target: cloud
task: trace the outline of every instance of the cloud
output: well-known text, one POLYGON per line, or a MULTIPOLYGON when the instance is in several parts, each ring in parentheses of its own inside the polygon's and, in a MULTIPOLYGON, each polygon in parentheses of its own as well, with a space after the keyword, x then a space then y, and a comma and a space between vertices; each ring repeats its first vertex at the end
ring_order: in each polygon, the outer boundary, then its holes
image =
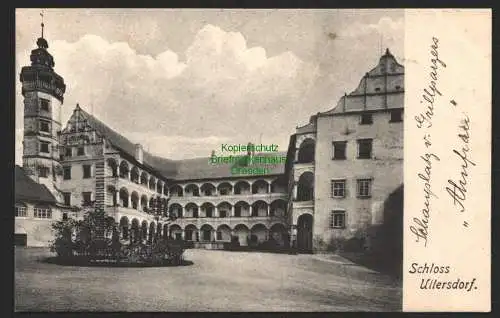
POLYGON ((377 35, 389 36, 398 35, 404 36, 404 33, 399 31, 404 30, 404 19, 402 18, 397 19, 393 20, 392 18, 388 17, 381 17, 377 23, 371 24, 365 24, 357 22, 340 31, 340 35, 344 37, 357 37, 377 35))
MULTIPOLYGON (((180 150, 195 156, 206 156, 221 140, 231 140, 244 143, 256 140, 259 136, 271 142, 283 144, 295 127, 295 123, 310 115, 310 111, 302 106, 307 97, 306 86, 314 80, 313 65, 303 61, 290 51, 269 57, 263 47, 248 47, 244 36, 238 32, 227 32, 216 26, 209 24, 200 29, 187 49, 185 61, 180 61, 178 54, 168 49, 155 56, 139 54, 125 42, 110 42, 100 36, 88 34, 74 42, 58 41, 49 44, 49 49, 55 60, 55 69, 65 80, 67 87, 62 117, 64 124, 71 114, 77 102, 85 109, 124 135, 137 137, 137 141, 149 145, 157 153, 174 159, 180 150)), ((18 70, 29 62, 29 51, 18 52, 18 70)), ((17 127, 22 129, 22 98, 17 101, 17 127)), ((18 82, 18 98, 20 95, 20 86, 18 82)))

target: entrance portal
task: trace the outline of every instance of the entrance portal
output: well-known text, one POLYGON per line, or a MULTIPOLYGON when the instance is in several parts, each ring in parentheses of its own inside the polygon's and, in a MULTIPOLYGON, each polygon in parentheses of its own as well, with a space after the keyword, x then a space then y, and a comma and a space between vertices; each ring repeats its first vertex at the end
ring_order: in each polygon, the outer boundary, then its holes
POLYGON ((309 214, 304 214, 299 216, 297 224, 297 244, 298 252, 303 253, 312 253, 312 241, 313 235, 312 231, 313 221, 313 216, 309 214))

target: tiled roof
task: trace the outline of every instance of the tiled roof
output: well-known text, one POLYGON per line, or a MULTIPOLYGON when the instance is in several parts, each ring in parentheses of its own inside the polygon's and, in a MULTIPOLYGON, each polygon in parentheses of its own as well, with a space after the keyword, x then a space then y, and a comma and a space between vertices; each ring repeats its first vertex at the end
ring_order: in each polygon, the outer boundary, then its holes
MULTIPOLYGON (((249 177, 249 175, 233 175, 231 170, 232 164, 210 164, 209 157, 180 160, 172 160, 153 155, 143 150, 143 164, 151 168, 161 174, 164 178, 177 180, 200 179, 227 178, 242 176, 249 177)), ((101 136, 105 138, 115 147, 134 158, 136 144, 132 142, 125 137, 115 131, 92 115, 86 112, 77 105, 83 116, 87 118, 87 123, 97 131, 101 136)), ((269 168, 268 175, 283 174, 285 163, 273 165, 255 165, 255 167, 269 168)), ((256 156, 265 157, 274 156, 281 157, 285 157, 287 153, 281 152, 274 153, 256 154, 256 156)))
MULTIPOLYGON (((86 117, 88 124, 94 128, 97 132, 105 138, 115 147, 132 157, 135 157, 135 144, 122 135, 115 131, 95 117, 93 115, 89 114, 80 108, 81 113, 86 117)), ((176 162, 172 160, 167 159, 152 155, 146 151, 143 151, 143 164, 162 174, 166 178, 172 178, 176 173, 176 162)))
POLYGON ((40 202, 52 204, 56 204, 56 199, 47 188, 45 185, 37 183, 30 178, 20 166, 16 165, 15 168, 15 197, 16 201, 23 201, 40 202))
MULTIPOLYGON (((256 177, 260 175, 233 174, 232 171, 234 164, 228 163, 212 164, 209 157, 199 158, 181 160, 177 161, 177 173, 175 177, 176 180, 203 179, 225 178, 240 177, 256 177)), ((284 173, 285 163, 284 163, 269 165, 271 164, 257 164, 249 166, 249 168, 265 168, 269 169, 267 175, 275 175, 284 173)), ((271 152, 269 153, 263 153, 255 154, 256 157, 287 157, 285 152, 271 152)))

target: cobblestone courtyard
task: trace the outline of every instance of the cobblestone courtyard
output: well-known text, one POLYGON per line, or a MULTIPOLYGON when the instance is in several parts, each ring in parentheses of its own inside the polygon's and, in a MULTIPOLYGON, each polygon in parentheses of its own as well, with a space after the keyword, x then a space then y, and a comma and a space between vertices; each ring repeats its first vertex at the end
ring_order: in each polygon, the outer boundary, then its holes
POLYGON ((46 249, 37 248, 29 249, 18 248, 15 255, 15 311, 22 311, 399 311, 401 307, 401 283, 383 275, 345 261, 341 258, 329 260, 316 255, 297 255, 197 250, 186 250, 185 259, 195 262, 190 266, 177 267, 137 268, 76 267, 51 264, 41 261, 52 254, 46 249))

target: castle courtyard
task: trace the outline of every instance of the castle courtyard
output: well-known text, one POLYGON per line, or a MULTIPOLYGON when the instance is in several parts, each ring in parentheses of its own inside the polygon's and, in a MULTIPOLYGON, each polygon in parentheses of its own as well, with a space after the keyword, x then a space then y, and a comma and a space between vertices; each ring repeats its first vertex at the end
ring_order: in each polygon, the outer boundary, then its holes
POLYGON ((329 259, 320 255, 298 255, 246 252, 213 251, 193 249, 185 251, 185 259, 192 261, 194 265, 177 267, 125 268, 64 266, 44 262, 44 259, 53 255, 45 248, 15 248, 15 311, 399 311, 401 307, 401 283, 386 276, 347 261, 339 257, 329 259))

